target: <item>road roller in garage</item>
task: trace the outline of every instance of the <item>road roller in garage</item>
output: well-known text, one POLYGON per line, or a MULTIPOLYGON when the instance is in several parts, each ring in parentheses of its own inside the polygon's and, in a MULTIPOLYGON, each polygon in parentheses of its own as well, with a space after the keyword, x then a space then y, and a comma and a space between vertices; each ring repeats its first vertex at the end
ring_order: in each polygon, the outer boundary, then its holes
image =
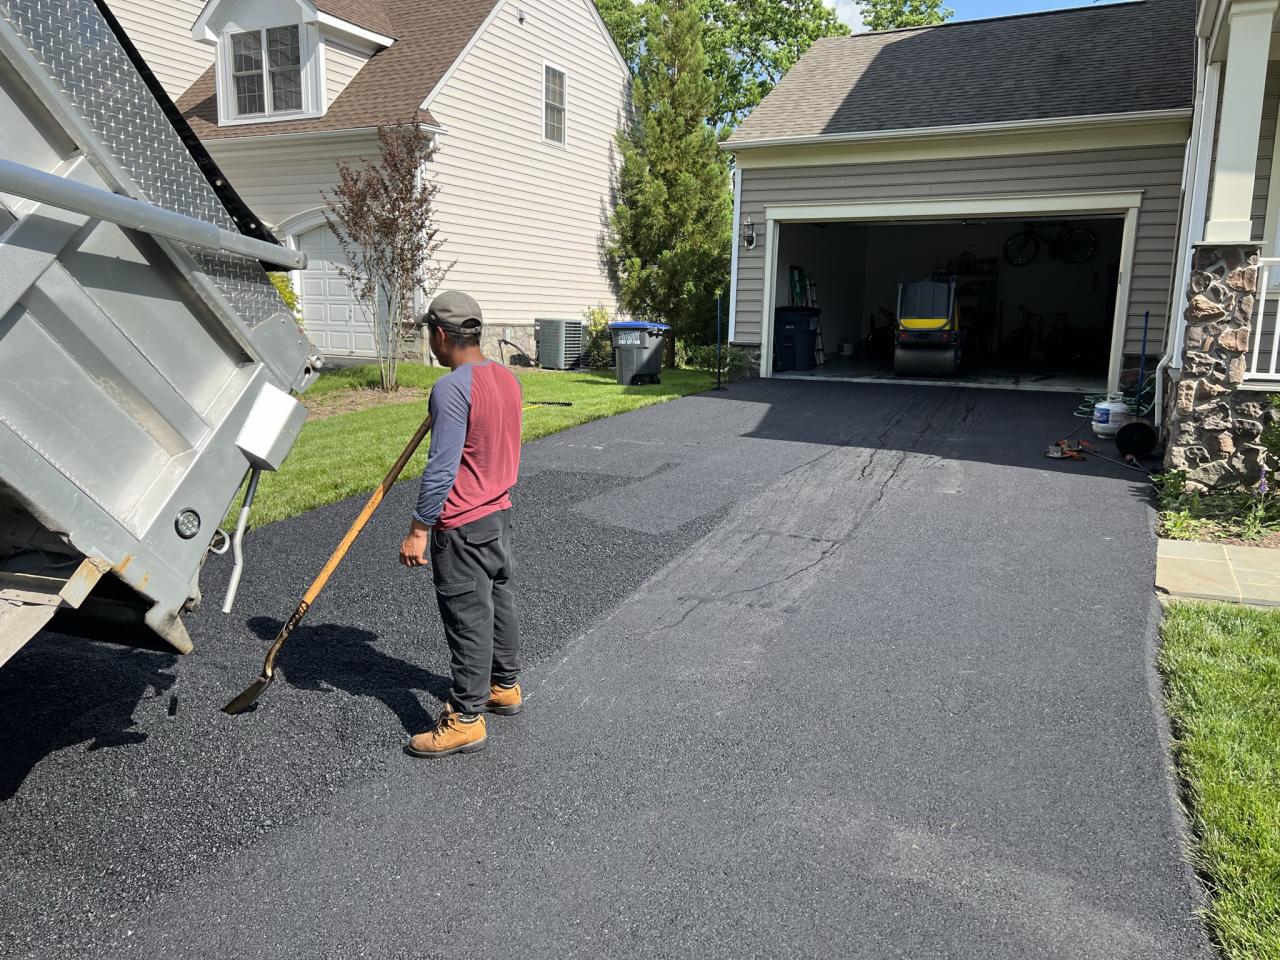
POLYGON ((961 355, 961 337, 956 308, 956 280, 952 278, 947 281, 923 280, 908 282, 899 281, 898 289, 897 324, 894 360, 894 374, 900 377, 946 377, 958 374, 961 355))

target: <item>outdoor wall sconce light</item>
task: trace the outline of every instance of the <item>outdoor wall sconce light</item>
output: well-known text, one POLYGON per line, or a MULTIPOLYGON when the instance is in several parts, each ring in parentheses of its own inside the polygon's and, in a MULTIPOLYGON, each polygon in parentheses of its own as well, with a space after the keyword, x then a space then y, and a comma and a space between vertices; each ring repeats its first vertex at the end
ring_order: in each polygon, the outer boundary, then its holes
POLYGON ((744 248, 748 250, 754 249, 756 242, 756 235, 754 225, 750 216, 747 216, 742 226, 742 240, 744 248))

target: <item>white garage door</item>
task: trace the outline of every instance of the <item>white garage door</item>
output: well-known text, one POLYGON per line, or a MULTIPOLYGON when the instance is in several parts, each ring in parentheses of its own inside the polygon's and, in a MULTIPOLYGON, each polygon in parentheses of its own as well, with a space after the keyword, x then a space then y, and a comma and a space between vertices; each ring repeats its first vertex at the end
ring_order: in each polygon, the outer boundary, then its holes
POLYGON ((374 334, 368 310, 354 298, 346 282, 338 273, 338 268, 344 261, 340 248, 327 226, 319 226, 299 236, 298 245, 309 257, 308 268, 301 273, 301 302, 306 333, 325 355, 338 356, 376 357, 374 334))

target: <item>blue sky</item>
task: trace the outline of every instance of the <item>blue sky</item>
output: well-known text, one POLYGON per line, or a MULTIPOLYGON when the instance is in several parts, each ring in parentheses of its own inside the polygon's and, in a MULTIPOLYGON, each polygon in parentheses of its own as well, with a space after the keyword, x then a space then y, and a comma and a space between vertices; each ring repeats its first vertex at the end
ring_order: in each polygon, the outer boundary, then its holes
MULTIPOLYGON (((955 11, 955 20, 967 20, 1089 5, 1089 0, 951 0, 946 4, 955 11)), ((861 25, 855 0, 824 0, 828 5, 835 8, 839 16, 855 30, 860 29, 861 25)))

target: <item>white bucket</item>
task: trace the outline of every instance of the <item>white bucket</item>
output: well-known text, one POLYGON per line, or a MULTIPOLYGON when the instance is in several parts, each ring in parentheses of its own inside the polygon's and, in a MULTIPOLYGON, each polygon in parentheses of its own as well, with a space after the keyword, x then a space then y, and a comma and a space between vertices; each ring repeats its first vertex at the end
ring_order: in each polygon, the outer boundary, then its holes
POLYGON ((1124 401, 1121 394, 1112 394, 1106 400, 1096 403, 1093 409, 1092 429, 1096 436, 1100 438, 1114 438, 1122 426, 1129 422, 1133 415, 1132 407, 1124 401))

